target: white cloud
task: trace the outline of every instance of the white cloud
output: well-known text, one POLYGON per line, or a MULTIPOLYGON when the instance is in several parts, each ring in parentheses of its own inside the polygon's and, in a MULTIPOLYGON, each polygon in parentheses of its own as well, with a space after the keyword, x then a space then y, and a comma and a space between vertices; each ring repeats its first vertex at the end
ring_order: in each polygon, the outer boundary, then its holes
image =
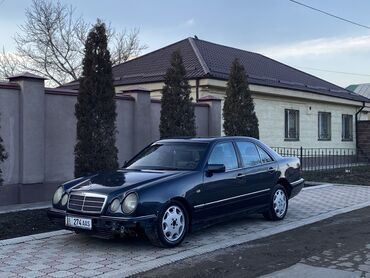
POLYGON ((193 18, 191 18, 185 21, 185 22, 180 25, 186 27, 190 27, 194 25, 195 25, 195 19, 193 18))
POLYGON ((291 44, 281 45, 276 46, 268 48, 257 50, 261 53, 274 58, 281 59, 293 57, 301 57, 311 55, 336 54, 346 52, 370 51, 370 36, 359 36, 355 37, 333 38, 323 38, 311 40, 304 41, 291 44))

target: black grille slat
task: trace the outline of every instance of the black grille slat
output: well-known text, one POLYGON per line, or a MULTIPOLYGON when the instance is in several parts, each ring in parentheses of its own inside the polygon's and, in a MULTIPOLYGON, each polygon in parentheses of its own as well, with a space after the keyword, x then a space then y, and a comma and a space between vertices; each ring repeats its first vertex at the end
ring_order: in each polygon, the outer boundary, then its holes
POLYGON ((98 197, 79 195, 75 195, 72 193, 69 198, 68 207, 70 209, 75 211, 84 212, 98 213, 102 211, 105 202, 105 198, 103 197, 98 197))

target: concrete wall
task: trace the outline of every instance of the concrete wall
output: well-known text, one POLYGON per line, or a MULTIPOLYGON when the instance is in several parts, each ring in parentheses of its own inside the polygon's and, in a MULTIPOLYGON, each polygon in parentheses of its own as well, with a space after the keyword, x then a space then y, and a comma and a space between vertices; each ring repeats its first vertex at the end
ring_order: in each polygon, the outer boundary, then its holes
POLYGON ((47 91, 45 101, 46 124, 45 133, 45 181, 53 182, 57 182, 71 178, 73 176, 74 166, 74 147, 76 140, 76 120, 74 116, 74 106, 76 102, 76 96, 68 94, 60 94, 48 92, 47 91))
POLYGON ((9 155, 8 159, 4 162, 1 166, 3 170, 3 179, 8 183, 19 183, 19 140, 19 101, 20 87, 16 84, 12 84, 12 86, 8 86, 11 85, 7 83, 5 84, 0 84, 0 134, 4 142, 5 148, 9 155))
MULTIPOLYGON (((75 106, 77 99, 77 92, 69 90, 47 89, 43 87, 44 80, 39 78, 32 78, 28 77, 18 77, 13 82, 0 84, 0 91, 1 135, 4 140, 6 150, 9 154, 9 158, 1 165, 4 173, 5 184, 28 183, 58 183, 74 178, 74 149, 76 141, 76 129, 75 106)), ((117 95, 116 99, 117 109, 117 132, 116 145, 119 151, 118 158, 121 165, 145 146, 154 141, 159 139, 159 126, 161 105, 160 101, 151 99, 149 91, 133 89, 117 95)), ((209 120, 214 115, 220 115, 219 99, 207 99, 199 103, 194 103, 196 119, 197 135, 202 136, 220 135, 220 127, 209 120)))

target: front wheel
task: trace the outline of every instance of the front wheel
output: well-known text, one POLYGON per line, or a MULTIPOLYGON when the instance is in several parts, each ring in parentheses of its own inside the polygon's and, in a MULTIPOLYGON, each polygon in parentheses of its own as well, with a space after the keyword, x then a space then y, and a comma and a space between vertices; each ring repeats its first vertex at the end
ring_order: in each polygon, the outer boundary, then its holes
POLYGON ((157 219, 154 225, 154 229, 146 232, 147 236, 152 243, 157 246, 164 247, 175 247, 179 245, 183 240, 188 230, 189 220, 188 214, 186 210, 180 202, 174 201, 165 205, 160 211, 157 219))
POLYGON ((286 215, 288 208, 288 199, 285 188, 280 185, 276 185, 272 191, 272 192, 269 203, 269 209, 265 212, 263 214, 266 219, 276 221, 283 220, 286 215))

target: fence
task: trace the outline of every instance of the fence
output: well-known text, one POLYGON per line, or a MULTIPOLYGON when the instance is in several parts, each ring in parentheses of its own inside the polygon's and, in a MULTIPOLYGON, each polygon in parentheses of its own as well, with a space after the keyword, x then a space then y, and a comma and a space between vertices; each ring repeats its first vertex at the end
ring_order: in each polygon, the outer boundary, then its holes
POLYGON ((301 162, 301 167, 302 171, 316 171, 329 170, 343 168, 350 168, 358 166, 370 165, 370 159, 360 151, 353 148, 304 148, 302 147, 298 148, 272 147, 279 155, 291 157, 292 156, 300 158, 301 162))

